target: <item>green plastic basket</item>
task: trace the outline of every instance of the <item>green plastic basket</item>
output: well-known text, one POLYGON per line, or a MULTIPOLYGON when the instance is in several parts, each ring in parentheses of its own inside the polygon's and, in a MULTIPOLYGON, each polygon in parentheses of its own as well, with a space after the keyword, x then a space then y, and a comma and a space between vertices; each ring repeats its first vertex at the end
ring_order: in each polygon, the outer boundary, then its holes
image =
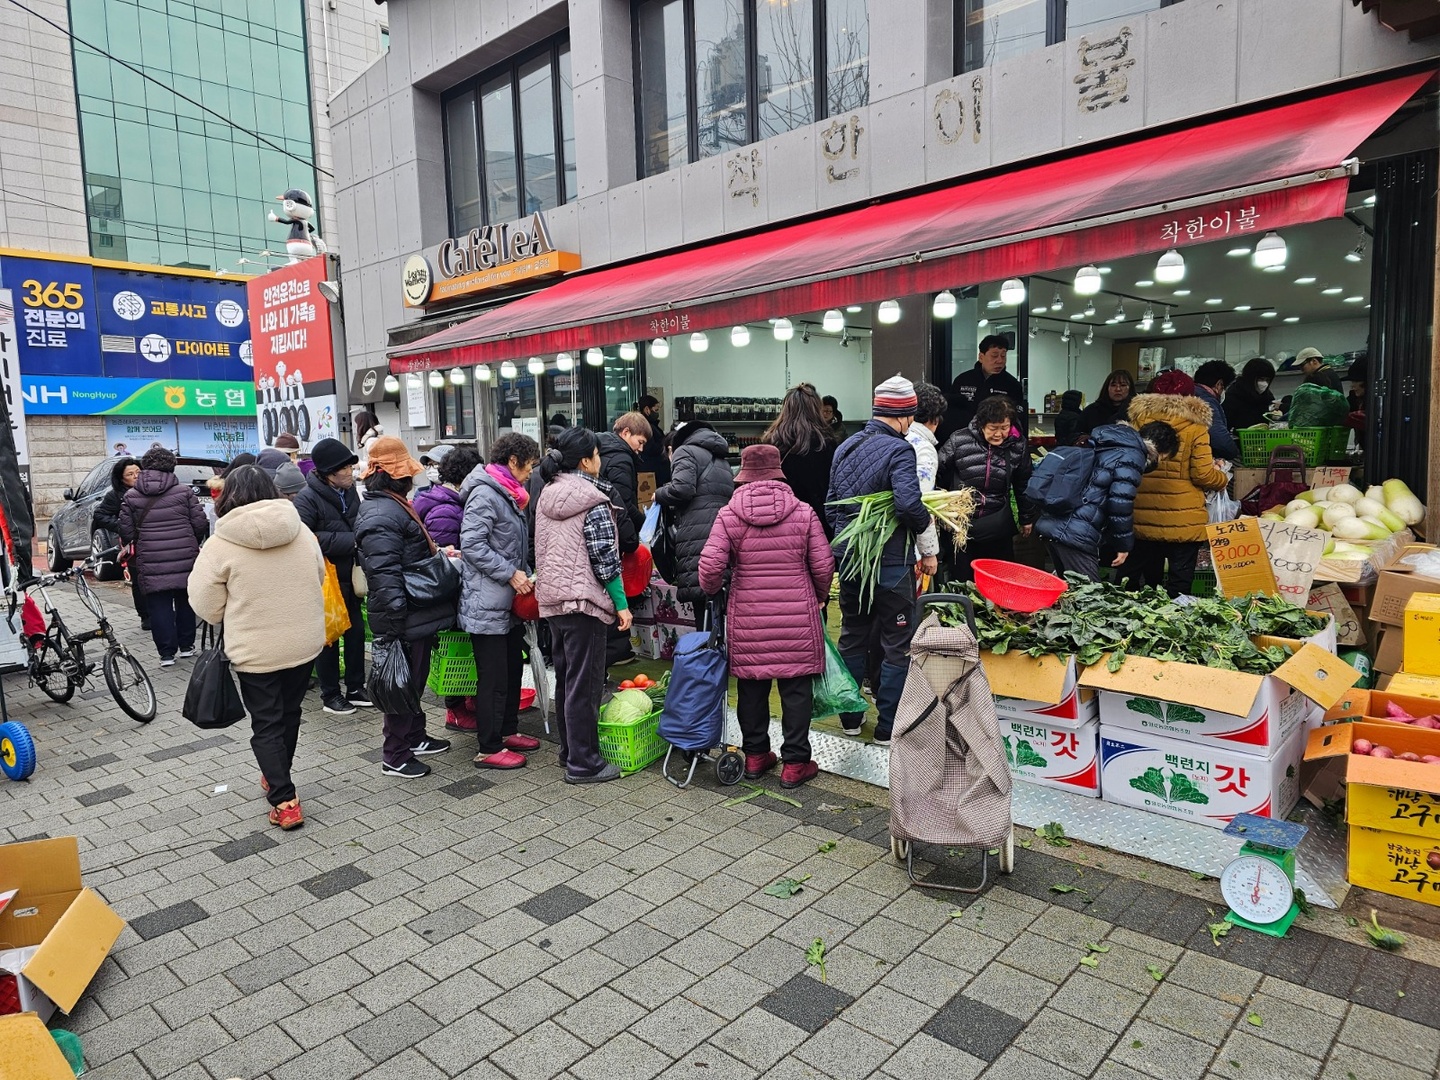
POLYGON ((1348 440, 1348 429, 1343 427, 1274 429, 1252 428, 1240 429, 1238 433, 1243 465, 1247 467, 1263 467, 1268 466, 1271 452, 1282 446, 1300 446, 1305 452, 1307 466, 1321 465, 1344 458, 1348 440))
POLYGON ((438 644, 433 653, 427 685, 436 695, 458 697, 475 695, 477 685, 477 675, 471 639, 467 632, 453 631, 440 631, 438 644))
POLYGON ((1194 574, 1191 594, 1197 597, 1213 597, 1217 595, 1216 575, 1213 569, 1197 569, 1194 574))
POLYGON ((606 720, 608 705, 601 708, 598 726, 600 751, 605 760, 616 765, 625 775, 640 770, 664 755, 668 744, 658 734, 658 722, 661 712, 658 708, 630 723, 613 723, 606 720))

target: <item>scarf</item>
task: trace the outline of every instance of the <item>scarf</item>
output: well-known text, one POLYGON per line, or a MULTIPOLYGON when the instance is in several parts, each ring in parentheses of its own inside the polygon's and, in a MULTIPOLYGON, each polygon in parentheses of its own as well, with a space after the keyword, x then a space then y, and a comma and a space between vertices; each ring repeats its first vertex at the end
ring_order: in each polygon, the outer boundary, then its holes
POLYGON ((503 464, 487 464, 484 470, 507 491, 522 511, 526 509, 530 496, 528 490, 516 480, 509 468, 503 464))

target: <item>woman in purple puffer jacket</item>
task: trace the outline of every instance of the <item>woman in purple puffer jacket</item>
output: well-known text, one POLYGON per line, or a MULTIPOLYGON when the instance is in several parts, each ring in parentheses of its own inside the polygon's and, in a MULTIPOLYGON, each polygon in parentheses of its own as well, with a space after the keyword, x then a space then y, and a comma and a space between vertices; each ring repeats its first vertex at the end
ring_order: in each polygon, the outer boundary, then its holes
POLYGON ((729 600, 726 630, 731 670, 738 683, 738 717, 743 735, 746 777, 756 779, 777 763, 768 738, 771 679, 779 683, 783 733, 781 785, 796 788, 817 774, 808 738, 813 700, 813 678, 825 669, 825 642, 820 610, 828 598, 835 562, 818 516, 810 506, 798 500, 786 482, 777 448, 765 443, 744 448, 733 500, 719 512, 699 562, 699 586, 709 596, 719 592, 729 577, 729 600))

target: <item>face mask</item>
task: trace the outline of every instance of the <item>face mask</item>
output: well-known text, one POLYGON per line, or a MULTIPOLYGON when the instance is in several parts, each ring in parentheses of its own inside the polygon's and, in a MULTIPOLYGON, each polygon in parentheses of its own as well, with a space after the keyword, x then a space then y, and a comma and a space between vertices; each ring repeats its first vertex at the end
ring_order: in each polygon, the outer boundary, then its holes
POLYGON ((1269 380, 1257 380, 1255 385, 1257 392, 1263 392, 1267 390, 1270 384, 1269 380))
POLYGON ((440 480, 438 467, 432 466, 426 468, 425 473, 432 484, 438 484, 440 480))

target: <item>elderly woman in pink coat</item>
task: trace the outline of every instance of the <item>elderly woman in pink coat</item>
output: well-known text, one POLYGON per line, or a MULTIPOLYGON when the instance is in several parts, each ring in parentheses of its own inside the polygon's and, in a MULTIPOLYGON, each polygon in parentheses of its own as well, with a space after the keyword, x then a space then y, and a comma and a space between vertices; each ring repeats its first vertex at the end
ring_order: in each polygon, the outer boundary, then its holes
POLYGON ((714 596, 729 581, 727 634, 731 671, 738 683, 738 718, 743 733, 746 778, 757 779, 777 763, 769 739, 771 680, 779 682, 783 733, 781 785, 796 788, 817 774, 808 737, 813 698, 813 680, 825 667, 825 645, 821 613, 834 574, 834 559, 815 510, 797 499, 783 476, 778 448, 770 445, 752 445, 743 449, 734 497, 718 515, 699 562, 699 581, 703 592, 714 596))

